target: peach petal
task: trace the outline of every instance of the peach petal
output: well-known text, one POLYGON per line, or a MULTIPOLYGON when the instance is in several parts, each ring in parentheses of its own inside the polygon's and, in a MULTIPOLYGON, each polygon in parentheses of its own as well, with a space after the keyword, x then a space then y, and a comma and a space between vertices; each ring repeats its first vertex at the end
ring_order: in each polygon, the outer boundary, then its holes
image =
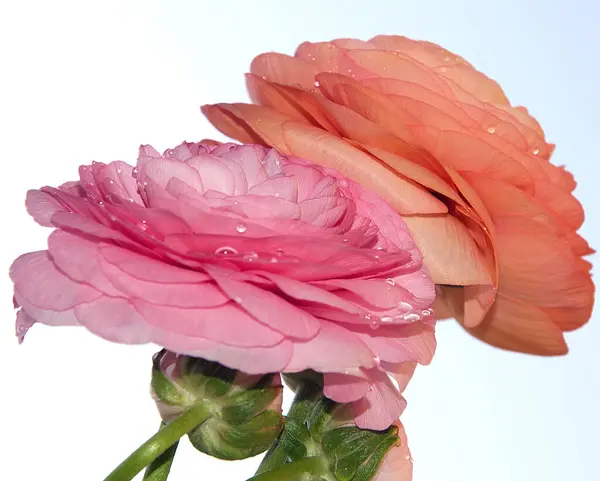
POLYGON ((435 283, 459 285, 492 284, 485 260, 466 228, 455 217, 447 216, 406 216, 405 220, 411 232, 435 283), (437 239, 444 239, 444 243, 440 245, 437 239))
POLYGON ((566 354, 568 350, 561 329, 554 324, 548 315, 538 308, 508 297, 499 292, 486 320, 476 327, 466 329, 469 333, 487 343, 506 350, 521 352, 538 355, 551 356, 566 354))

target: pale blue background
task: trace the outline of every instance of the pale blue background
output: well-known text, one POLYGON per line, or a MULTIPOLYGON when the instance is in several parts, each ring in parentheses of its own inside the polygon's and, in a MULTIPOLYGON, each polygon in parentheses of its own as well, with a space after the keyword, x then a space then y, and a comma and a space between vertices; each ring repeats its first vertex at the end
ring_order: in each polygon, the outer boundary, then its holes
MULTIPOLYGON (((543 125, 550 140, 558 145, 553 162, 567 165, 581 183, 576 193, 588 211, 583 233, 594 247, 600 246, 598 142, 600 132, 598 82, 600 7, 591 0, 416 1, 389 0, 349 1, 110 1, 55 1, 3 2, 0 13, 2 182, 1 197, 3 241, 0 270, 4 272, 19 253, 44 247, 46 232, 27 218, 21 203, 27 189, 75 178, 77 165, 94 159, 135 161, 138 143, 151 143, 161 150, 177 143, 216 135, 199 113, 200 103, 245 100, 243 74, 254 55, 271 49, 291 54, 298 42, 344 36, 367 38, 379 33, 397 33, 436 42, 460 54, 502 84, 513 103, 526 105, 543 125)), ((419 370, 407 393, 409 405, 404 417, 416 466, 415 481, 589 481, 599 478, 596 469, 600 436, 598 354, 600 319, 596 318, 586 327, 568 336, 571 353, 563 358, 545 359, 501 352, 470 338, 452 321, 439 327, 439 349, 433 366, 419 370)), ((157 416, 146 392, 152 346, 134 348, 109 344, 80 329, 35 327, 22 347, 15 345, 10 281, 1 275, 0 351, 3 380, 0 396, 2 423, 2 470, 7 479, 99 480, 156 428, 157 416)), ((258 462, 222 463, 197 454, 185 444, 176 459, 172 480, 243 480, 258 462)))

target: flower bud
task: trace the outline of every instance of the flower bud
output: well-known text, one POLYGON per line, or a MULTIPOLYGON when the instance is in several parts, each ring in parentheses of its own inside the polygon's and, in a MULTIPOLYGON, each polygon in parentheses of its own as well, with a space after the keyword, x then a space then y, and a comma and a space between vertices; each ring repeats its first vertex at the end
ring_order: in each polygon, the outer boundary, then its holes
POLYGON ((279 376, 274 374, 258 375, 249 375, 223 366, 217 363, 174 353, 164 350, 154 356, 152 379, 152 393, 163 421, 167 423, 192 406, 203 403, 212 414, 205 421, 188 433, 189 439, 195 448, 214 457, 229 460, 244 459, 258 454, 266 450, 278 436, 283 424, 282 407, 282 386, 279 376))
POLYGON ((348 405, 337 404, 324 396, 322 392, 322 384, 313 373, 301 373, 291 376, 285 376, 286 382, 294 387, 296 397, 286 419, 285 426, 274 448, 270 450, 257 473, 274 472, 284 464, 304 459, 317 457, 321 458, 322 472, 314 475, 308 474, 302 479, 306 481, 320 481, 324 479, 334 479, 338 481, 365 481, 374 480, 384 459, 393 446, 398 446, 401 441, 398 434, 398 426, 394 425, 383 431, 377 431, 358 428, 353 422, 354 415, 348 405))

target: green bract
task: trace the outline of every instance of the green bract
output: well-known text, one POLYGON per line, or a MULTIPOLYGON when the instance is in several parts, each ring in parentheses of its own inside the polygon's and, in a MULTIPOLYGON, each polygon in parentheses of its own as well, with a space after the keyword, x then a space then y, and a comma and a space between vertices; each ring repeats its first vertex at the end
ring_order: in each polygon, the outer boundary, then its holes
POLYGON ((251 376, 228 368, 214 362, 177 354, 164 350, 155 355, 151 383, 154 397, 163 420, 167 423, 186 410, 200 403, 212 413, 205 421, 188 433, 190 441, 198 450, 217 458, 229 460, 242 459, 256 455, 267 450, 279 434, 283 425, 283 418, 281 410, 282 394, 282 387, 279 376, 272 374, 251 376))
POLYGON ((307 474, 298 478, 304 481, 368 481, 374 477, 383 459, 392 446, 399 444, 398 428, 393 426, 383 431, 360 429, 353 424, 353 416, 348 414, 348 407, 334 402, 323 396, 319 378, 312 373, 302 373, 289 379, 296 392, 296 398, 286 420, 285 426, 278 440, 269 451, 257 473, 266 475, 269 471, 278 472, 284 465, 304 460, 314 460, 317 467, 314 474, 307 474))

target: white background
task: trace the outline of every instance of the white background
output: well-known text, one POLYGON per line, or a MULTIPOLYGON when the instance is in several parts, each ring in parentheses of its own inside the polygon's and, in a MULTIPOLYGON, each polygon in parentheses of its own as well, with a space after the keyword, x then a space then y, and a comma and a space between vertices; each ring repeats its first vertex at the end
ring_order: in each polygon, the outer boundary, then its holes
MULTIPOLYGON (((576 193, 587 209, 588 219, 582 231, 594 247, 600 246, 598 177, 599 99, 598 91, 599 7, 591 0, 506 0, 494 2, 476 0, 262 1, 52 1, 3 2, 0 13, 0 130, 2 235, 1 270, 6 272, 12 259, 23 252, 44 248, 46 232, 27 217, 23 205, 25 190, 75 179, 78 165, 94 160, 125 160, 134 164, 139 143, 151 143, 161 151, 182 141, 218 136, 198 112, 202 103, 246 100, 243 75, 254 55, 270 50, 292 53, 297 43, 343 37, 367 38, 379 33, 396 33, 437 42, 463 56, 500 82, 514 103, 527 105, 542 123, 550 140, 558 144, 553 162, 567 165, 581 183, 576 193)), ((597 478, 600 383, 598 353, 600 322, 597 315, 588 326, 568 336, 571 353, 563 358, 545 359, 497 351, 469 337, 452 321, 439 327, 439 350, 432 366, 420 369, 408 391, 409 406, 404 416, 416 465, 415 481, 590 481, 597 478)), ((2 428, 0 435, 3 480, 100 480, 158 426, 158 418, 147 392, 152 346, 132 347, 109 344, 81 329, 33 327, 22 347, 15 342, 10 280, 0 276, 0 351, 3 379, 0 397, 2 428)), ((259 459, 231 464, 209 459, 182 442, 171 480, 242 480, 248 478, 259 459)))

